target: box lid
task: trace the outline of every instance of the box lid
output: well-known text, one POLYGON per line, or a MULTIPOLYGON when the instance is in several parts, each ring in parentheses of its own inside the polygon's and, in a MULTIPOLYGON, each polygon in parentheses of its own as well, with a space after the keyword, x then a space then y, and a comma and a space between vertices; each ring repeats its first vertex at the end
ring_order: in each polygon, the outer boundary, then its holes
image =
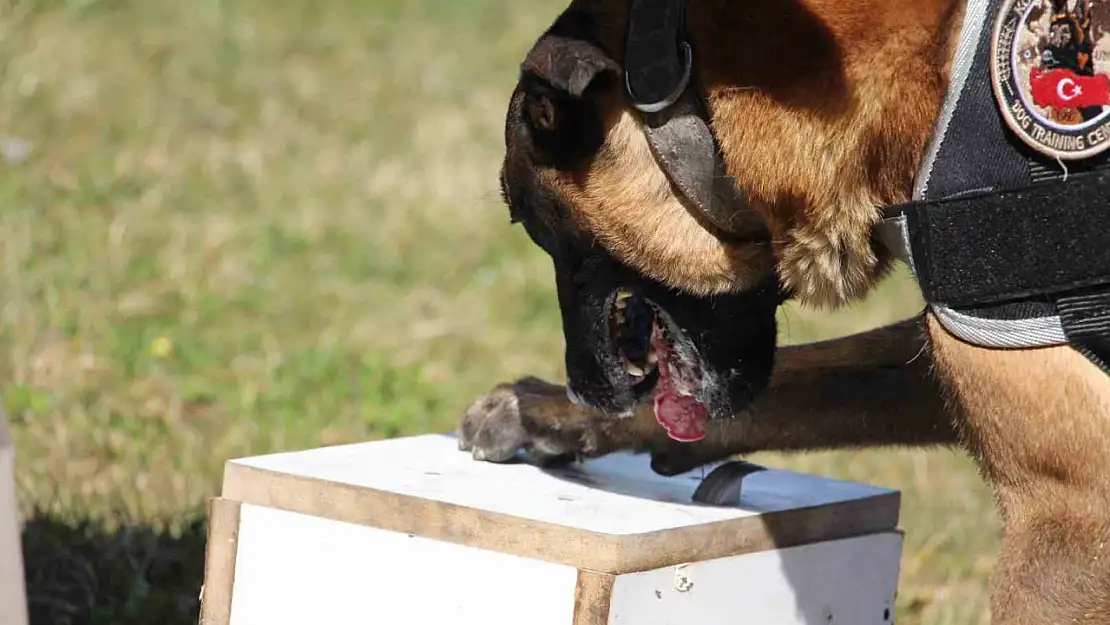
POLYGON ((527 463, 497 464, 474 461, 451 435, 431 434, 238 459, 226 463, 222 496, 227 499, 535 558, 605 573, 622 573, 895 529, 898 520, 899 492, 873 486, 771 468, 745 477, 739 505, 718 506, 695 503, 691 497, 711 467, 674 477, 659 476, 650 469, 648 456, 619 453, 560 469, 545 469, 527 463))

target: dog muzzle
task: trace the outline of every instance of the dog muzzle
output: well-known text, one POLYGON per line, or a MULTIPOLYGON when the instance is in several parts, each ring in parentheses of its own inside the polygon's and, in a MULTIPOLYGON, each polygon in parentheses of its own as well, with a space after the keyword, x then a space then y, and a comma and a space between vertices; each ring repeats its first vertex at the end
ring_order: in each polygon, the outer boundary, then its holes
MULTIPOLYGON (((1024 348, 1069 345, 1110 374, 1110 103, 1110 53, 1110 24, 1097 24, 1103 13, 1091 13, 1091 0, 1073 0, 1064 12, 1054 11, 1050 0, 968 0, 952 69, 950 84, 908 204, 885 207, 876 233, 885 246, 910 266, 929 309, 948 332, 970 343, 989 348, 1024 348), (1049 35, 1065 27, 1073 35, 1060 42, 1049 35)), ((660 165, 707 219, 722 226, 759 221, 743 198, 742 184, 725 176, 722 156, 707 122, 706 108, 690 81, 693 53, 685 38, 683 19, 685 0, 634 0, 625 61, 627 90, 637 108, 645 113, 645 128, 660 165), (719 181, 727 180, 736 190, 721 190, 719 181)))

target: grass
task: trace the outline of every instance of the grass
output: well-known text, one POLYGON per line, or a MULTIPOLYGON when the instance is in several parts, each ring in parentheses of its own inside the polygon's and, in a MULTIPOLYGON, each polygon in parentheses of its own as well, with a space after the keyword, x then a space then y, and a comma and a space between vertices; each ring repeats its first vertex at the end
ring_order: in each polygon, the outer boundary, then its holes
MULTIPOLYGON (((223 462, 232 457, 447 429, 470 399, 496 382, 525 374, 561 378, 562 339, 549 262, 508 219, 497 198, 496 176, 506 98, 523 52, 563 6, 562 2, 493 0, 234 0, 0 0, 0 349, 0 390, 15 436, 33 623, 195 624, 203 554, 203 501, 218 490, 223 462)), ((986 623, 986 580, 1000 531, 986 491, 968 460, 953 452, 874 452, 757 457, 758 461, 903 488, 903 523, 908 533, 897 616, 899 623, 986 623)), ((791 307, 783 313, 785 339, 796 341, 851 332, 911 314, 919 302, 903 274, 865 305, 830 317, 791 307)))

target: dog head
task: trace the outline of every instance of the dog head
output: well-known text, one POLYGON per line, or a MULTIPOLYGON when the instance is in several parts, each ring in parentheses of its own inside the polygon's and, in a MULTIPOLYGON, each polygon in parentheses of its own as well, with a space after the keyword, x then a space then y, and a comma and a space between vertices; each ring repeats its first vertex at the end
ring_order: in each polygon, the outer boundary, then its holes
POLYGON ((1047 44, 1041 54, 1043 63, 1046 69, 1064 68, 1082 75, 1093 75, 1092 57, 1093 47, 1090 31, 1091 26, 1089 0, 1075 0, 1074 8, 1068 9, 1068 0, 1052 0, 1052 16, 1047 37, 1047 44))
POLYGON ((553 260, 566 344, 566 366, 571 397, 610 413, 625 413, 661 384, 674 386, 674 397, 689 396, 721 418, 750 402, 769 378, 776 338, 775 311, 781 300, 774 281, 767 241, 727 242, 711 232, 675 194, 665 174, 652 163, 648 145, 619 104, 620 67, 597 44, 577 37, 550 34, 542 38, 523 65, 521 79, 512 96, 506 126, 507 153, 501 172, 502 191, 513 218, 553 260), (701 267, 692 267, 684 283, 705 282, 692 293, 658 274, 658 265, 667 264, 679 271, 690 264, 689 254, 710 254, 703 262, 717 265, 715 276, 703 276, 701 267), (680 213, 680 230, 670 230, 673 221, 658 222, 658 210, 680 213), (645 258, 617 258, 612 249, 643 251, 645 258), (624 212, 588 209, 619 206, 624 212), (688 248, 674 242, 688 238, 688 248))
MULTIPOLYGON (((759 394, 769 380, 777 338, 775 312, 788 291, 816 304, 838 303, 864 294, 885 263, 873 248, 870 227, 878 217, 877 205, 904 199, 928 131, 929 100, 919 100, 925 115, 910 126, 897 114, 883 115, 887 98, 858 107, 855 99, 868 93, 852 93, 833 37, 803 3, 766 0, 691 3, 693 25, 706 40, 696 78, 705 89, 731 176, 743 181, 763 228, 727 231, 708 221, 677 190, 655 159, 638 115, 625 94, 620 52, 629 2, 625 0, 583 0, 572 4, 529 51, 509 104, 505 128, 506 153, 501 172, 502 192, 512 217, 553 260, 565 336, 568 389, 572 398, 612 414, 625 412, 654 391, 657 416, 670 415, 678 438, 698 434, 692 421, 733 416, 759 394), (714 76, 712 68, 733 67, 745 56, 751 72, 744 76, 714 76), (713 31, 714 12, 733 13, 726 18, 739 32, 713 31), (736 15, 737 10, 772 15, 780 33, 767 33, 757 15, 736 15), (712 55, 712 46, 732 49, 726 56, 712 55)), ((916 85, 930 76, 912 64, 903 64, 916 85)), ((874 40, 873 25, 851 18, 859 31, 874 40)))

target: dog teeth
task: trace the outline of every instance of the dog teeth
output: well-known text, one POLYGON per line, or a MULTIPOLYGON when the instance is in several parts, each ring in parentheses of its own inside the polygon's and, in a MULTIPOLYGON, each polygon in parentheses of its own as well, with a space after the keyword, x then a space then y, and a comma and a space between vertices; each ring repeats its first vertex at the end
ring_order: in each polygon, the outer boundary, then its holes
POLYGON ((627 308, 627 298, 622 299, 623 298, 618 298, 615 302, 615 306, 620 312, 627 308))
POLYGON ((655 348, 650 348, 647 357, 647 361, 650 365, 654 365, 658 363, 658 356, 654 349, 655 348))
POLYGON ((629 362, 626 362, 624 366, 627 373, 635 377, 646 377, 646 372, 641 368, 636 365, 629 362))

